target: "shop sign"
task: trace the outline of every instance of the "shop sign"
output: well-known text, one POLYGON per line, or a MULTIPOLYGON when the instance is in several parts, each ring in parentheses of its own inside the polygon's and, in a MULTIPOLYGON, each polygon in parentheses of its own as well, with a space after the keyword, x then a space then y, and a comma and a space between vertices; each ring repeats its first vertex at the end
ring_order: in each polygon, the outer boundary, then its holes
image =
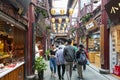
POLYGON ((31 0, 6 0, 11 4, 12 4, 14 8, 18 11, 19 14, 26 15, 24 14, 28 11, 28 7, 31 0))
POLYGON ((21 15, 18 15, 21 14, 23 9, 20 9, 18 10, 18 13, 16 12, 16 10, 10 5, 8 4, 0 2, 0 12, 2 14, 3 13, 6 14, 17 21, 25 25, 27 25, 27 19, 25 19, 24 17, 21 16, 21 15), (18 13, 19 13, 19 14, 18 13))
POLYGON ((120 0, 111 0, 105 5, 105 9, 111 21, 116 22, 114 21, 119 20, 120 16, 120 0))
POLYGON ((90 22, 90 23, 86 25, 86 29, 90 29, 90 28, 94 27, 94 23, 92 22, 90 22))

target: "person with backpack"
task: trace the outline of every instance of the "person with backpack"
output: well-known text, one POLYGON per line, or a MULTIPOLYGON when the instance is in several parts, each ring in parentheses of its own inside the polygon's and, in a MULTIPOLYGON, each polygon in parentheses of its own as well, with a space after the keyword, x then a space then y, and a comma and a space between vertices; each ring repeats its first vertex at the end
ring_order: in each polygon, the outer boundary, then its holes
MULTIPOLYGON (((74 42, 73 46, 75 50, 75 56, 76 54, 76 53, 78 50, 77 44, 75 43, 74 42)), ((74 61, 73 66, 73 70, 76 70, 76 61, 74 61)))
POLYGON ((66 72, 68 80, 71 80, 72 75, 72 71, 73 63, 75 60, 75 50, 73 46, 71 46, 71 44, 72 40, 70 39, 66 42, 68 43, 65 47, 63 52, 64 58, 66 62, 65 63, 66 72))
POLYGON ((82 65, 83 67, 87 62, 86 54, 85 53, 84 47, 81 43, 79 46, 79 50, 76 52, 76 56, 77 66, 78 78, 83 79, 82 69, 82 65))

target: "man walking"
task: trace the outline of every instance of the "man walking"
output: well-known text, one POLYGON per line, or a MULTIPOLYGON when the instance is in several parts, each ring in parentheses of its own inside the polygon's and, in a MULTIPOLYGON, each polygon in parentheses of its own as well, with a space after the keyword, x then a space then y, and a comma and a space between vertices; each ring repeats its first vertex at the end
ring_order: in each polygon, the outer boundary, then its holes
POLYGON ((55 57, 56 55, 57 68, 58 72, 59 80, 64 80, 65 67, 65 60, 63 54, 64 47, 60 46, 59 47, 57 51, 55 57), (62 69, 62 76, 61 73, 61 67, 62 69))
POLYGON ((70 38, 67 42, 68 42, 68 46, 67 44, 66 47, 64 49, 63 54, 66 62, 65 66, 66 64, 66 71, 68 79, 69 80, 71 80, 72 74, 73 61, 75 60, 75 49, 74 49, 72 45, 71 47, 71 42, 72 42, 70 38))

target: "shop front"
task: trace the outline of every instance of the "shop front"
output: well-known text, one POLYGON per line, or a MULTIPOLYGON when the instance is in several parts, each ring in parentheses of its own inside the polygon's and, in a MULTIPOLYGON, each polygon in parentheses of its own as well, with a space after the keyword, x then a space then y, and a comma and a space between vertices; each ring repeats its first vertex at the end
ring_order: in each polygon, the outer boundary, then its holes
POLYGON ((12 12, 16 12, 14 10, 14 8, 7 4, 0 2, 0 80, 24 80, 24 71, 25 55, 25 37, 27 25, 27 21, 25 19, 21 18, 19 14, 15 13, 12 12), (9 10, 7 12, 7 10, 9 6, 9 10), (19 18, 19 22, 18 20, 19 18))
POLYGON ((110 72, 115 74, 119 76, 120 76, 120 25, 117 25, 110 28, 110 72))
POLYGON ((110 39, 109 41, 110 47, 109 46, 110 52, 110 73, 113 73, 119 76, 120 76, 120 24, 119 26, 120 22, 120 7, 119 3, 120 5, 120 0, 111 0, 105 5, 105 9, 110 20, 110 22, 108 24, 110 31, 109 35, 110 39), (116 11, 115 9, 115 12, 113 12, 114 10, 113 6, 117 6, 115 7, 119 9, 116 11))
POLYGON ((88 32, 88 54, 90 63, 96 66, 96 67, 100 67, 101 63, 100 65, 100 30, 95 20, 91 20, 87 23, 86 24, 86 28, 88 32))

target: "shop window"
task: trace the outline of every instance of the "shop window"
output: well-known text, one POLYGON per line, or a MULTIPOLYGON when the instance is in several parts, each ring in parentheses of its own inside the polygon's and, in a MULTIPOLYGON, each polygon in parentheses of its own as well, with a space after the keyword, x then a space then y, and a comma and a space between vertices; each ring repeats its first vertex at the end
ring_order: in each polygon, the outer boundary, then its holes
POLYGON ((25 31, 19 29, 14 26, 11 26, 11 24, 3 21, 1 19, 0 22, 0 63, 8 64, 8 63, 16 61, 20 61, 18 59, 22 60, 20 59, 24 60, 24 51, 25 53, 24 49, 24 47, 25 41, 24 43, 25 39, 25 31))

